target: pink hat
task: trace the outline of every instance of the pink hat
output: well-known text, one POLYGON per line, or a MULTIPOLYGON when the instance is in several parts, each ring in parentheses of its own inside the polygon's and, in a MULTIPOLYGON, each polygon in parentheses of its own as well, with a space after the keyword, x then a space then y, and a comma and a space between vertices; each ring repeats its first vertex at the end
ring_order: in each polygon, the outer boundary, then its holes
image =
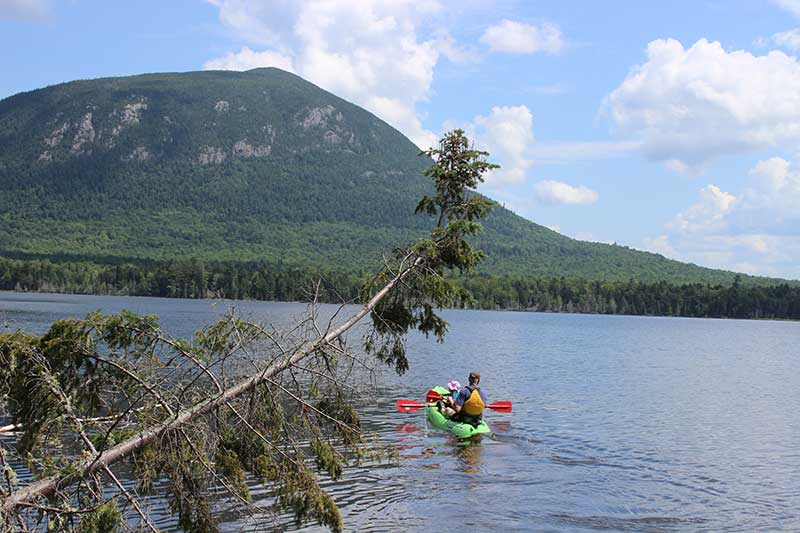
POLYGON ((461 389, 461 385, 458 381, 454 380, 450 381, 449 381, 447 385, 449 390, 453 391, 457 391, 461 389))

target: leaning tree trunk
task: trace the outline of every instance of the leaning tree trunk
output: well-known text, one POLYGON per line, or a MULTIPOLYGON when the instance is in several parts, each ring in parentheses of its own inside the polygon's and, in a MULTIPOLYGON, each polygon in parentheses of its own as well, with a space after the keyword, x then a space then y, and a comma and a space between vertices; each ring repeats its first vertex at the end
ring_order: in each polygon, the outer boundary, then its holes
POLYGON ((384 298, 413 270, 422 264, 422 258, 418 257, 412 264, 396 275, 355 314, 340 326, 297 350, 291 355, 273 363, 256 375, 243 380, 219 394, 182 411, 177 412, 171 420, 151 428, 123 442, 104 451, 96 457, 84 461, 73 474, 49 477, 17 490, 7 496, 2 505, 3 514, 13 513, 19 506, 32 502, 38 498, 51 496, 60 489, 86 478, 95 472, 104 469, 159 439, 165 433, 183 426, 240 396, 295 364, 339 337, 350 329, 372 310, 384 298))

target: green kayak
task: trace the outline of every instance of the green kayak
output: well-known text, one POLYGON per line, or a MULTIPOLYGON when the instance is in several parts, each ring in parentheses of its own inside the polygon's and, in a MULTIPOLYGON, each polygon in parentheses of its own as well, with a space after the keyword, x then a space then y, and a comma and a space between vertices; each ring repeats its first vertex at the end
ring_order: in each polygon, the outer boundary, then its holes
MULTIPOLYGON (((446 430, 460 438, 469 438, 489 433, 490 429, 487 423, 483 420, 476 426, 463 422, 456 422, 445 417, 439 410, 435 402, 426 404, 426 413, 428 421, 436 428, 446 430)), ((431 389, 443 396, 447 396, 451 394, 445 387, 437 386, 431 389)))

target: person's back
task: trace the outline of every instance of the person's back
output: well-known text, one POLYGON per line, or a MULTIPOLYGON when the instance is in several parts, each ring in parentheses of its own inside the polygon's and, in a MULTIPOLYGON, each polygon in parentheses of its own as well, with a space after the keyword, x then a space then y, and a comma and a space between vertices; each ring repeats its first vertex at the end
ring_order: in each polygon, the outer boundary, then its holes
POLYGON ((469 384, 460 390, 455 400, 453 408, 455 413, 451 418, 454 420, 475 423, 481 420, 483 411, 488 402, 485 395, 480 386, 480 372, 474 371, 469 374, 469 384))

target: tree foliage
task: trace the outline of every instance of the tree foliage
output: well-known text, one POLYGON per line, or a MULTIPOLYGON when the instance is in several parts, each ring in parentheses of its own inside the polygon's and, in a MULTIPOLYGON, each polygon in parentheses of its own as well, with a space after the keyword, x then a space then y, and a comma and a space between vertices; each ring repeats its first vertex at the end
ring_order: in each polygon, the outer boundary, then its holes
MULTIPOLYGON (((136 436, 225 389, 247 372, 259 371, 285 354, 280 346, 302 342, 302 337, 289 337, 230 315, 201 331, 191 340, 171 339, 160 330, 156 317, 124 313, 110 317, 92 313, 84 319, 59 320, 41 337, 19 333, 0 335, 1 382, 6 411, 23 430, 16 452, 38 473, 68 475, 75 469, 76 456, 91 460, 107 449, 136 436)), ((208 415, 164 432, 157 441, 127 457, 139 482, 137 494, 148 494, 159 479, 169 480, 169 505, 178 517, 180 526, 186 531, 216 531, 213 494, 220 486, 245 506, 252 504, 246 476, 252 476, 273 487, 278 506, 293 510, 300 521, 315 520, 337 531, 343 527, 337 507, 318 484, 317 473, 338 480, 346 463, 364 459, 371 453, 362 435, 359 418, 348 402, 352 399, 335 384, 353 371, 353 360, 322 348, 306 361, 314 373, 297 366, 285 375, 267 380, 244 397, 233 399, 208 415), (314 460, 313 470, 306 459, 314 460)), ((40 516, 66 529, 85 528, 110 520, 105 486, 112 485, 110 472, 99 472, 48 494, 48 504, 40 516), (95 510, 77 515, 68 511, 77 504, 95 510)), ((116 501, 123 501, 128 519, 133 511, 133 493, 117 487, 116 501)), ((38 521, 30 515, 16 515, 17 520, 31 527, 38 521)), ((9 483, 3 495, 16 487, 9 483)), ((311 320, 304 327, 313 333, 311 320)), ((15 513, 4 514, 8 521, 15 513)))
MULTIPOLYGON (((360 288, 368 278, 365 274, 300 268, 261 262, 208 262, 199 260, 131 263, 102 265, 86 262, 52 262, 48 260, 17 260, 0 258, 0 290, 193 298, 221 298, 284 301, 305 301, 317 291, 320 302, 357 301, 360 288)), ((734 292, 733 284, 644 282, 640 280, 600 281, 563 277, 502 276, 474 273, 454 276, 454 281, 472 294, 472 301, 454 302, 454 305, 473 308, 691 317, 800 319, 800 283, 775 281, 770 285, 762 285, 744 277, 734 292)))
POLYGON ((647 283, 631 280, 624 282, 604 282, 563 278, 526 278, 504 277, 492 278, 476 276, 461 280, 473 296, 475 307, 486 309, 506 309, 553 312, 715 318, 769 319, 787 319, 800 320, 800 285, 786 283, 770 286, 733 284, 728 285, 692 284, 647 283))
POLYGON ((372 312, 374 328, 365 345, 367 352, 376 354, 378 358, 394 366, 400 374, 408 368, 404 337, 410 328, 414 328, 429 336, 432 332, 441 343, 447 329, 446 323, 433 309, 471 301, 467 291, 446 275, 454 269, 468 274, 482 258, 482 252, 471 245, 468 239, 477 235, 482 227, 478 220, 487 216, 495 203, 469 191, 482 182, 484 173, 497 166, 486 161, 487 153, 471 149, 462 129, 445 134, 438 147, 422 153, 436 162, 424 173, 433 179, 436 187, 436 195, 423 197, 415 211, 435 217, 437 221, 429 238, 420 240, 409 249, 397 250, 382 272, 363 288, 367 295, 396 273, 408 269, 410 273, 394 293, 379 303, 372 312))

